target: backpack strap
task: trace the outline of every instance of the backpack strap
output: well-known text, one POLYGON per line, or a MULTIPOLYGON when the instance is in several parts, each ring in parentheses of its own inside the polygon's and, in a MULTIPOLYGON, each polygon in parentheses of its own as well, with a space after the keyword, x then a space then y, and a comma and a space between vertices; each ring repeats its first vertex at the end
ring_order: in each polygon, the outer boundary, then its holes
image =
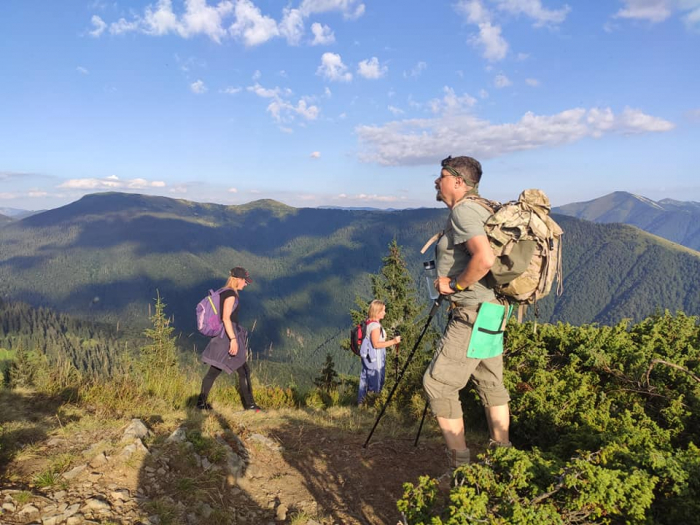
POLYGON ((444 233, 444 230, 437 233, 430 238, 425 244, 420 251, 421 254, 424 254, 432 244, 438 241, 444 233))

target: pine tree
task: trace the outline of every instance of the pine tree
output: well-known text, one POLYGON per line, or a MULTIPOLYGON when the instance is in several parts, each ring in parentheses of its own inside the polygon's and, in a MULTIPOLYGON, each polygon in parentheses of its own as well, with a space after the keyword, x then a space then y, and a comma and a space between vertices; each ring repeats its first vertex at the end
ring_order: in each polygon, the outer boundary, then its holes
POLYGON ((328 351, 324 365, 321 371, 321 375, 314 379, 314 383, 318 388, 327 392, 330 392, 336 389, 340 383, 333 359, 330 353, 328 351))
MULTIPOLYGON (((413 347, 425 324, 426 319, 423 314, 425 305, 419 302, 416 284, 408 270, 398 242, 394 239, 388 246, 388 254, 383 259, 383 265, 379 273, 371 276, 373 298, 386 302, 386 315, 382 323, 387 333, 387 339, 401 334, 402 341, 400 346, 387 347, 385 395, 391 390, 413 347)), ((408 406, 414 394, 422 392, 422 376, 429 362, 435 342, 439 336, 432 326, 422 339, 420 347, 410 363, 392 402, 399 406, 408 406)), ((358 309, 351 311, 353 322, 357 323, 366 318, 369 303, 357 297, 356 302, 358 309)))
POLYGON ((150 318, 153 328, 146 329, 144 333, 149 343, 141 348, 140 366, 147 389, 159 397, 165 397, 172 400, 177 399, 177 384, 181 376, 178 365, 176 339, 172 334, 174 329, 171 325, 171 321, 165 314, 165 304, 158 292, 155 304, 154 313, 150 318))

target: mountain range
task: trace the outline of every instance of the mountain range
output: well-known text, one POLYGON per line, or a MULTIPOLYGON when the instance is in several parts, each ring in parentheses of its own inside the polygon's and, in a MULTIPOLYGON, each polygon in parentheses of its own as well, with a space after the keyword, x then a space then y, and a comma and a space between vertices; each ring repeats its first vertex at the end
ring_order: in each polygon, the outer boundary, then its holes
MULTIPOLYGON (((351 323, 349 314, 357 296, 370 300, 370 275, 378 272, 392 239, 402 247, 407 265, 417 282, 417 300, 429 304, 420 273, 424 258, 418 250, 431 235, 443 228, 448 209, 425 209, 386 211, 294 208, 268 199, 237 206, 227 206, 132 194, 105 193, 88 195, 71 204, 8 223, 0 229, 0 297, 48 307, 77 316, 136 328, 148 326, 149 306, 158 294, 164 298, 167 311, 189 345, 203 342, 194 332, 194 307, 209 289, 221 287, 231 267, 241 265, 249 270, 255 282, 243 292, 241 321, 253 330, 252 345, 255 351, 274 360, 317 352, 320 347, 335 349, 351 323)), ((554 216, 564 230, 564 291, 561 297, 550 296, 538 304, 541 322, 596 323, 611 324, 626 318, 639 320, 662 308, 700 315, 700 253, 623 224, 599 224, 562 215, 554 216)))
POLYGON ((553 212, 599 223, 622 223, 634 226, 648 232, 696 250, 700 250, 700 203, 689 201, 679 201, 671 199, 663 199, 659 201, 654 201, 645 197, 625 192, 615 192, 590 201, 567 204, 553 209, 553 212))

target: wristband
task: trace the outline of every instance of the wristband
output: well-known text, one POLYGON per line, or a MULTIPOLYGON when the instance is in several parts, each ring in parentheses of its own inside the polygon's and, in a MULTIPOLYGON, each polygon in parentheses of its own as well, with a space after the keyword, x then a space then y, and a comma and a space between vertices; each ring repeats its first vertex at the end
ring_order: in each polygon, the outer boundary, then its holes
POLYGON ((463 291, 467 288, 466 287, 462 287, 455 279, 455 289, 458 291, 463 291))

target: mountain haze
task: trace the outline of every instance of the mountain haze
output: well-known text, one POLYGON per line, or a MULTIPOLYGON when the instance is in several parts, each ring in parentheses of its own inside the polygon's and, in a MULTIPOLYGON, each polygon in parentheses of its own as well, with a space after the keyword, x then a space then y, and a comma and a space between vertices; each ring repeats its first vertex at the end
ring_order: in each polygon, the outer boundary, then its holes
POLYGON ((552 212, 600 223, 622 223, 632 225, 648 232, 696 250, 700 249, 700 202, 687 202, 665 199, 656 202, 645 197, 625 192, 616 192, 590 201, 569 204, 555 208, 552 212))
MULTIPOLYGON (((320 360, 327 350, 335 350, 350 324, 349 312, 357 295, 369 300, 370 275, 379 271, 389 243, 395 238, 402 248, 409 269, 418 279, 423 259, 418 250, 431 235, 443 228, 447 209, 419 209, 394 212, 295 208, 267 199, 240 206, 227 206, 132 194, 106 193, 89 195, 72 204, 8 224, 0 230, 0 293, 5 297, 123 326, 146 327, 149 307, 158 293, 163 297, 176 325, 194 344, 203 342, 194 332, 194 306, 208 289, 221 287, 231 266, 242 265, 249 270, 255 282, 244 291, 240 320, 253 328, 252 347, 272 360, 304 355, 320 360), (320 354, 317 347, 326 341, 327 345, 320 354)), ((541 322, 562 321, 577 324, 595 322, 610 324, 627 317, 638 321, 660 309, 682 310, 689 314, 700 314, 700 254, 622 224, 598 224, 563 216, 555 216, 564 230, 564 294, 558 298, 552 296, 540 302, 541 322)), ((419 300, 428 304, 424 283, 419 279, 419 300)))

